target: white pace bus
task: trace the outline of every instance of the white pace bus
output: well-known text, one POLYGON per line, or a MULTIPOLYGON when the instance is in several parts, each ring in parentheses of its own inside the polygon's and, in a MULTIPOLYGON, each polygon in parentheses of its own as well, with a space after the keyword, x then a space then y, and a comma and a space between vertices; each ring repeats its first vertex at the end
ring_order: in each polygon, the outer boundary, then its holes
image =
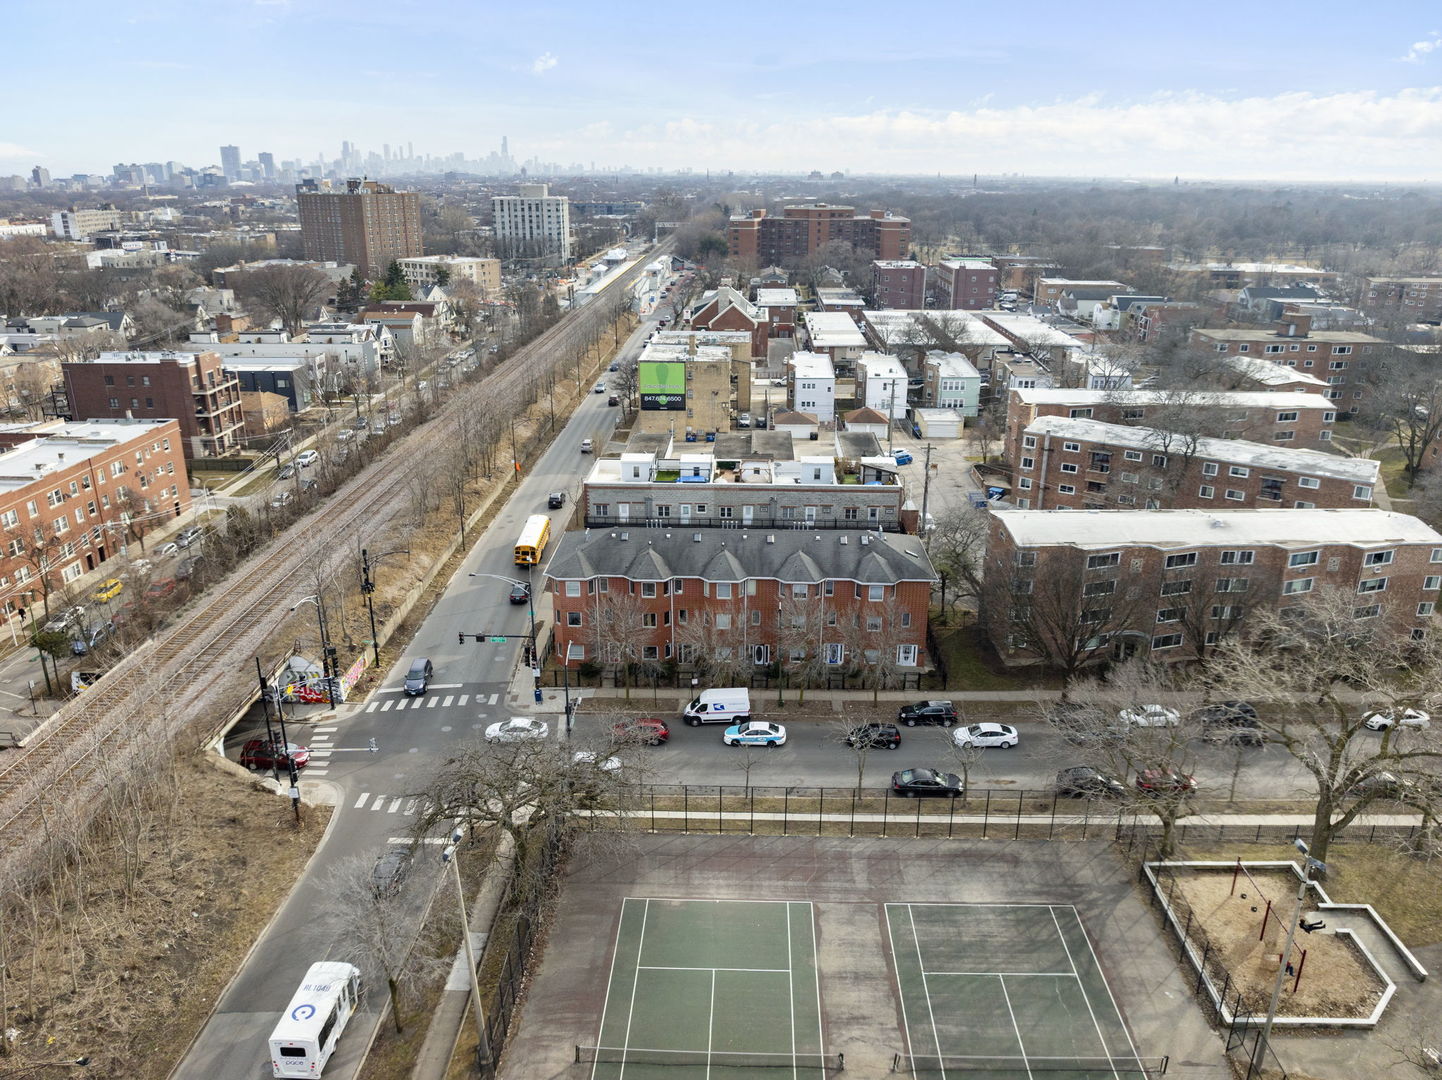
POLYGON ((311 1078, 320 1076, 350 1018, 356 1010, 362 994, 360 969, 351 964, 342 962, 320 962, 312 964, 268 1040, 274 1078, 311 1078))

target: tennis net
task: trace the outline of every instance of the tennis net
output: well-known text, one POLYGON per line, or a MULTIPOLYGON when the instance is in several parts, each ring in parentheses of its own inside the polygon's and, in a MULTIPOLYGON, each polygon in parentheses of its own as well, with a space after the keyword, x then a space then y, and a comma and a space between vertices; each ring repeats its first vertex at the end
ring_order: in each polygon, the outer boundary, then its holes
POLYGON ((1056 1072, 1094 1073, 1100 1076, 1159 1077, 1167 1072, 1169 1057, 1143 1058, 1134 1056, 1108 1057, 957 1056, 911 1055, 898 1053, 893 1058, 892 1072, 928 1078, 975 1072, 1015 1072, 1019 1073, 1056 1072))
POLYGON ((574 1061, 578 1063, 611 1063, 684 1067, 695 1066, 712 1069, 723 1068, 810 1070, 840 1071, 844 1068, 841 1055, 814 1053, 768 1053, 716 1052, 626 1047, 609 1047, 576 1045, 574 1061))

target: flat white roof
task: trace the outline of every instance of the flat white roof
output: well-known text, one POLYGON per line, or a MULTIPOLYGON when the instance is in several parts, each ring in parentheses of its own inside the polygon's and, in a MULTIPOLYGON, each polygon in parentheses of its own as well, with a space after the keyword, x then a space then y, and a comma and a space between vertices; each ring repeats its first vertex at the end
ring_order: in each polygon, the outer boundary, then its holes
POLYGON ((799 302, 799 298, 796 288, 759 288, 756 293, 756 304, 764 307, 775 306, 796 306, 799 302))
POLYGON ((1265 385, 1279 385, 1290 382, 1300 382, 1321 387, 1328 385, 1324 380, 1297 369, 1258 357, 1245 355, 1224 354, 1219 357, 1224 365, 1265 385))
POLYGON ((857 367, 864 368, 866 379, 897 379, 904 380, 908 378, 908 373, 896 358, 888 354, 867 351, 857 359, 857 367))
MULTIPOLYGON (((48 473, 70 467, 97 454, 133 440, 149 438, 172 421, 168 420, 90 420, 43 425, 34 432, 34 438, 0 454, 0 491, 11 491, 24 488, 41 480, 48 473)), ((22 432, 37 426, 28 424, 0 424, 0 432, 22 432)))
POLYGON ((1313 409, 1335 411, 1336 403, 1319 395, 1302 391, 1286 391, 1282 392, 1191 390, 1179 391, 1027 388, 1013 391, 1023 403, 1085 406, 1108 403, 1122 405, 1169 404, 1184 407, 1222 406, 1287 410, 1313 409))
POLYGON ((957 353, 944 353, 933 351, 926 355, 925 364, 936 366, 940 378, 980 378, 979 372, 964 355, 957 353))
POLYGON ((1214 511, 1195 509, 1169 510, 1006 510, 995 513, 995 518, 1019 546, 1067 545, 1096 549, 1112 549, 1132 545, 1167 547, 1230 546, 1249 543, 1305 548, 1326 544, 1348 544, 1364 548, 1408 543, 1442 545, 1442 535, 1414 517, 1377 509, 1253 509, 1214 511))
POLYGON ((805 351, 793 353, 787 364, 792 368, 795 378, 835 379, 835 373, 831 358, 827 355, 805 351))
POLYGON ((1080 340, 1055 328, 1037 317, 1025 313, 994 312, 988 311, 985 316, 986 321, 1006 330, 1029 343, 1045 346, 1059 346, 1072 349, 1085 350, 1089 347, 1080 340))
POLYGON ((1012 343, 1010 339, 968 312, 959 310, 907 309, 889 309, 864 312, 864 318, 886 345, 905 344, 909 328, 921 318, 931 319, 941 328, 954 328, 966 343, 986 347, 1009 347, 1012 343))
MULTIPOLYGON (((113 363, 155 364, 162 359, 173 359, 182 364, 193 364, 197 357, 197 352, 151 351, 128 350, 130 351, 111 351, 101 352, 96 358, 96 362, 113 363)), ((199 352, 213 351, 214 350, 202 348, 199 352)))
POLYGON ((850 315, 844 312, 809 312, 803 316, 813 346, 817 348, 862 347, 866 345, 864 334, 850 315))
MULTIPOLYGON (((1373 459, 1345 457, 1310 449, 1289 449, 1245 440, 1199 437, 1191 446, 1193 458, 1340 479, 1359 484, 1375 484, 1381 464, 1373 459)), ((1034 419, 1025 432, 1160 452, 1165 452, 1169 441, 1175 446, 1180 444, 1177 436, 1151 428, 1105 423, 1089 419, 1045 416, 1034 419)))
POLYGON ((914 269, 920 267, 920 263, 914 260, 873 260, 873 265, 886 269, 914 269))

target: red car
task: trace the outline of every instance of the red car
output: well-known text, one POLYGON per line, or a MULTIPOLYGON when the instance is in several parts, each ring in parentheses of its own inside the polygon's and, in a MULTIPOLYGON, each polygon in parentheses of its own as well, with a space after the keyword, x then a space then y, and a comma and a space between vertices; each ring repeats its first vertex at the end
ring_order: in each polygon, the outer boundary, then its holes
POLYGON ((1148 768, 1140 771, 1135 780, 1135 785, 1139 791, 1158 794, 1185 794, 1193 792, 1198 787, 1194 777, 1172 768, 1148 768))
POLYGON ((613 737, 619 741, 630 741, 644 742, 652 746, 659 745, 669 740, 669 728, 663 720, 651 718, 639 718, 622 721, 614 725, 612 731, 613 737))
POLYGON ((293 743, 287 743, 282 751, 279 742, 271 742, 263 738, 257 738, 246 741, 238 760, 240 765, 247 768, 256 769, 287 768, 292 760, 296 769, 302 769, 309 763, 309 749, 293 743))

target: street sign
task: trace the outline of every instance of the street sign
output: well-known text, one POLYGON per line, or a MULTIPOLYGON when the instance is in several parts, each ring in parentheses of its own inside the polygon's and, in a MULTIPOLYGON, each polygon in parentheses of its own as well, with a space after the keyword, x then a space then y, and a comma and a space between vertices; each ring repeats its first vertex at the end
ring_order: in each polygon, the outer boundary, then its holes
POLYGON ((504 644, 508 640, 506 636, 500 635, 502 636, 492 636, 488 639, 490 643, 504 644))

